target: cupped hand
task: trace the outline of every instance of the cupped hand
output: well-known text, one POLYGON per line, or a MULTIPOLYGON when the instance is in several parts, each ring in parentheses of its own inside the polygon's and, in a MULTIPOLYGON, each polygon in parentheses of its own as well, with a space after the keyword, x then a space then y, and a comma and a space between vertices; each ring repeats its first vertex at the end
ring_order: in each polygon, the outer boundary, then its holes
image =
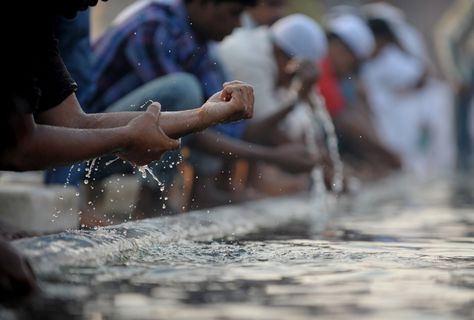
POLYGON ((307 59, 298 59, 294 58, 288 63, 285 68, 285 72, 292 76, 294 80, 298 82, 298 87, 293 89, 297 90, 299 98, 304 100, 308 98, 309 94, 314 90, 314 86, 317 81, 319 77, 319 71, 316 64, 314 62, 307 59))
POLYGON ((126 149, 117 154, 122 159, 130 162, 134 165, 145 165, 155 160, 159 160, 165 152, 179 148, 180 144, 179 140, 172 139, 165 134, 159 125, 161 105, 155 101, 141 115, 131 120, 125 128, 126 131, 127 129, 129 141, 126 149))
POLYGON ((217 123, 224 122, 228 122, 251 118, 253 116, 254 98, 253 87, 241 81, 232 81, 224 83, 222 91, 218 92, 209 98, 207 102, 202 107, 206 114, 212 118, 217 123))

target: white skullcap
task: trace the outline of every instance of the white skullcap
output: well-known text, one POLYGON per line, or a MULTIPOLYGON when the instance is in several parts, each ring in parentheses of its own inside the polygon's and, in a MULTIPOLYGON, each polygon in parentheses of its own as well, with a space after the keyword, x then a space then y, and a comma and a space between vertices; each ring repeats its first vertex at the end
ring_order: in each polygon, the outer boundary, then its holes
POLYGON ((419 58, 425 59, 427 56, 427 52, 424 40, 421 34, 406 21, 403 11, 392 5, 385 3, 366 4, 361 8, 368 18, 376 18, 384 20, 390 27, 401 46, 409 53, 419 58))
POLYGON ((366 16, 374 18, 379 18, 387 21, 392 24, 401 23, 405 23, 405 15, 402 10, 390 4, 386 3, 373 3, 367 4, 362 6, 362 11, 366 16))
POLYGON ((306 58, 314 61, 318 61, 326 54, 327 46, 327 42, 325 34, 321 27, 311 18, 302 14, 294 14, 282 18, 272 25, 271 29, 272 35, 277 46, 293 57, 306 58))
POLYGON ((363 19, 353 15, 346 14, 338 16, 330 20, 327 27, 328 31, 333 33, 339 37, 353 52, 359 59, 364 59, 369 57, 372 53, 375 47, 375 42, 373 34, 367 24, 363 19))

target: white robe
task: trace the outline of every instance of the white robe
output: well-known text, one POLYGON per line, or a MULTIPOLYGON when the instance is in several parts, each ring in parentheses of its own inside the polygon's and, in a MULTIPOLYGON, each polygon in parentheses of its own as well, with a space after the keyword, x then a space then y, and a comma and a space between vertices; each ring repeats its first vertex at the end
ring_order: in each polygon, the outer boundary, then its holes
POLYGON ((454 165, 453 117, 452 113, 453 99, 452 93, 448 86, 441 82, 430 78, 422 89, 415 89, 416 84, 424 73, 425 63, 419 58, 409 54, 394 45, 387 45, 380 54, 365 65, 362 74, 367 90, 369 102, 373 110, 376 129, 382 142, 401 157, 404 167, 407 171, 422 175, 433 173, 437 174, 452 169, 454 165), (428 141, 424 141, 427 136, 423 133, 428 133, 428 141))
MULTIPOLYGON (((259 27, 254 29, 244 28, 240 28, 236 30, 219 44, 218 52, 221 60, 233 79, 241 80, 252 85, 254 89, 255 99, 253 119, 260 119, 269 115, 275 112, 283 105, 285 100, 290 99, 290 95, 285 89, 277 88, 276 83, 278 70, 274 56, 270 31, 268 27, 259 27)), ((312 118, 308 108, 297 107, 282 121, 281 126, 292 138, 297 139, 301 138, 312 124, 312 118)))

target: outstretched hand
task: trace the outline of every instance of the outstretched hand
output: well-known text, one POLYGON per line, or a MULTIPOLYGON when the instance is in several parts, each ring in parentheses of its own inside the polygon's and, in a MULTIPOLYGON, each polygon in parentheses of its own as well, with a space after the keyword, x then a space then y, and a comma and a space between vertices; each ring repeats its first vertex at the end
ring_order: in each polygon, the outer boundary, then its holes
POLYGON ((224 83, 222 91, 218 92, 209 98, 202 108, 206 115, 212 119, 214 123, 229 122, 245 119, 249 119, 253 116, 254 98, 253 88, 249 85, 240 81, 233 81, 224 83))
POLYGON ((125 128, 127 130, 129 139, 128 146, 117 155, 122 159, 130 162, 134 165, 145 165, 155 160, 159 160, 165 152, 179 148, 180 144, 179 140, 172 139, 165 134, 159 125, 161 105, 155 101, 141 115, 131 120, 125 128))

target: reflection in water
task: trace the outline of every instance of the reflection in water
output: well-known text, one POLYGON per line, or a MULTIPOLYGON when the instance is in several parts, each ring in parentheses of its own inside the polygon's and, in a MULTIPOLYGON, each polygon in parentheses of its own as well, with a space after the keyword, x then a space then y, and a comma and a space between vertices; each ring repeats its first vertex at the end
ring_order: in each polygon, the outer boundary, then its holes
POLYGON ((451 190, 449 186, 431 183, 429 188, 403 183, 383 187, 377 186, 353 199, 342 200, 326 231, 319 234, 311 234, 312 228, 305 223, 293 224, 273 232, 250 233, 243 237, 227 237, 222 240, 206 241, 181 240, 159 243, 130 250, 102 263, 63 264, 54 271, 43 272, 40 276, 45 294, 13 315, 0 310, 1 315, 30 319, 32 315, 52 319, 109 319, 313 319, 318 316, 334 319, 353 318, 378 319, 472 319, 474 315, 474 218, 473 203, 454 208, 451 204, 451 190))

